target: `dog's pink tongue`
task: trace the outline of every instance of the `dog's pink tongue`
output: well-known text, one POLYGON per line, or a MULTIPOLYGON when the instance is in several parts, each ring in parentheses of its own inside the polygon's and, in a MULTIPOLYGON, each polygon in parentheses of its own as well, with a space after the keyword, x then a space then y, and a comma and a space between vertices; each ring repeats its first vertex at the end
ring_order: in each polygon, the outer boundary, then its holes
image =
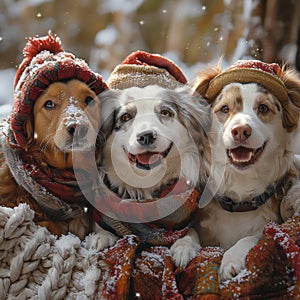
POLYGON ((230 150, 230 154, 232 159, 235 161, 240 162, 246 162, 250 160, 252 156, 253 150, 249 148, 242 147, 238 147, 234 149, 232 149, 230 150))
POLYGON ((160 159, 161 155, 159 153, 149 152, 144 152, 146 153, 137 154, 136 157, 141 164, 152 164, 156 162, 160 159))

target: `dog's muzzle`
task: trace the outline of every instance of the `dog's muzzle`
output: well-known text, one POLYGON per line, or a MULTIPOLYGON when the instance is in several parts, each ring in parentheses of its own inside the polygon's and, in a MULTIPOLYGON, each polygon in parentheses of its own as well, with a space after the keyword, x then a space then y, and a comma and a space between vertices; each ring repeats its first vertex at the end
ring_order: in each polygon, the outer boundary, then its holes
POLYGON ((137 141, 140 145, 145 146, 151 146, 156 141, 157 135, 156 131, 151 129, 152 130, 146 130, 138 134, 137 135, 137 141))
POLYGON ((74 138, 81 139, 85 137, 87 135, 89 127, 88 128, 88 124, 81 122, 82 123, 75 122, 71 122, 73 123, 69 123, 66 127, 66 129, 70 135, 74 138))
POLYGON ((231 164, 232 165, 239 169, 243 169, 247 168, 252 165, 255 164, 263 152, 267 143, 267 141, 260 147, 255 149, 253 148, 249 148, 241 146, 231 149, 226 149, 227 155, 231 164))

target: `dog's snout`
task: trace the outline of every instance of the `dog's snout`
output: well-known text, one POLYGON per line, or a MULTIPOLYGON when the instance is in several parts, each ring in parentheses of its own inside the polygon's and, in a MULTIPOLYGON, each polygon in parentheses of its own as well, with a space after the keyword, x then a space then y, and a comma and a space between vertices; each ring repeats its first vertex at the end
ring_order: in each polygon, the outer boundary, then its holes
POLYGON ((142 132, 138 134, 137 135, 137 139, 138 143, 142 145, 143 146, 148 146, 153 144, 156 139, 157 135, 156 131, 154 130, 147 130, 142 132))
POLYGON ((233 137, 235 141, 237 141, 242 142, 246 140, 251 136, 252 132, 252 130, 250 126, 248 125, 236 125, 238 126, 234 126, 231 130, 232 137, 233 137))
POLYGON ((85 137, 88 131, 88 126, 85 124, 72 123, 68 125, 67 128, 68 133, 73 137, 75 134, 76 136, 76 138, 81 138, 85 137))

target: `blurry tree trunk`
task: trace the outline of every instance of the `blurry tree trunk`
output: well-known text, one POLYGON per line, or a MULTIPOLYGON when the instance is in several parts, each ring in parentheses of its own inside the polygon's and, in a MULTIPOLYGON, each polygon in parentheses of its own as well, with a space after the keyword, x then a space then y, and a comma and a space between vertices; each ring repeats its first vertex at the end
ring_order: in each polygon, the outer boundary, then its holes
POLYGON ((100 70, 110 70, 132 51, 140 49, 156 53, 161 53, 173 51, 179 54, 179 58, 185 63, 190 66, 197 63, 215 63, 222 55, 227 63, 231 63, 236 60, 250 57, 259 59, 269 62, 287 62, 300 70, 300 0, 163 0, 144 0, 138 9, 129 12, 125 9, 123 1, 99 0, 84 0, 80 1, 68 0, 31 1, 8 0, 0 2, 0 68, 15 67, 23 59, 22 52, 26 36, 45 35, 50 29, 62 37, 64 49, 72 52, 84 59, 89 60, 93 50, 93 65, 98 66, 100 70), (116 36, 106 36, 107 43, 95 45, 95 37, 99 37, 98 33, 105 30, 107 35, 113 32, 116 36), (111 2, 120 4, 119 8, 115 6, 112 12, 103 9, 104 5, 111 2))
POLYGON ((178 1, 174 1, 174 3, 172 6, 172 11, 170 21, 168 34, 168 38, 166 44, 166 51, 175 51, 179 53, 183 53, 184 51, 185 43, 186 27, 186 17, 181 13, 181 9, 185 3, 186 2, 188 1, 184 0, 176 0, 178 1))
POLYGON ((256 9, 253 13, 252 18, 259 18, 260 20, 257 24, 250 29, 248 40, 252 40, 254 41, 252 49, 248 48, 248 54, 253 55, 253 48, 262 50, 257 52, 257 58, 267 62, 275 62, 284 63, 288 61, 290 65, 295 66, 299 69, 300 62, 299 59, 299 37, 300 1, 288 0, 268 0, 264 1, 260 1, 256 9))
POLYGON ((273 0, 271 1, 267 1, 265 11, 266 9, 265 16, 265 17, 263 21, 264 32, 263 37, 261 40, 262 46, 264 50, 262 56, 263 56, 263 60, 266 61, 271 62, 275 60, 277 49, 276 45, 279 38, 278 31, 278 27, 277 18, 279 6, 279 0, 273 0))

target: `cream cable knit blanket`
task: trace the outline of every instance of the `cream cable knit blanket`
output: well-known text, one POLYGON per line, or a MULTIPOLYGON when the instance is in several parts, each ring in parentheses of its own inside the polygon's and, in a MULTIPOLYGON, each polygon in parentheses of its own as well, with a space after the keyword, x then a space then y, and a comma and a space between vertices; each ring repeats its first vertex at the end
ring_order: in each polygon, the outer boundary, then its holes
POLYGON ((93 244, 93 239, 99 238, 95 235, 90 235, 82 243, 79 238, 71 234, 66 235, 59 238, 50 234, 47 229, 36 225, 33 221, 34 213, 27 204, 21 204, 17 207, 13 208, 0 207, 0 299, 37 299, 41 300, 48 299, 99 299, 101 293, 96 292, 101 286, 102 278, 106 268, 105 264, 99 257, 99 252, 90 248, 89 245, 93 244))

